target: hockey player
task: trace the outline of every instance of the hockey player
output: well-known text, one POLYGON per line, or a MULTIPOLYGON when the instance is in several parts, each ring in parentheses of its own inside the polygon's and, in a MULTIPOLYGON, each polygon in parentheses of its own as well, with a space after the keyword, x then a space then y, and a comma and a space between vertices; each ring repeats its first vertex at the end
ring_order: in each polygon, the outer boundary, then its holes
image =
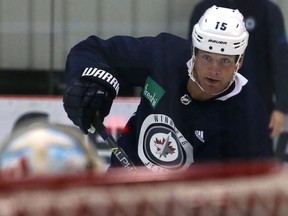
POLYGON ((215 4, 222 7, 237 8, 241 11, 245 19, 246 27, 249 33, 249 45, 245 52, 245 61, 239 72, 254 85, 263 99, 270 114, 270 122, 269 126, 271 130, 270 136, 274 138, 284 132, 286 121, 286 115, 288 115, 288 88, 287 84, 288 76, 287 70, 288 64, 288 43, 285 28, 284 18, 282 14, 281 9, 274 1, 266 0, 202 0, 194 8, 190 18, 188 36, 190 41, 193 28, 205 10, 215 4))
MULTIPOLYGON (((118 143, 136 165, 145 166, 153 172, 160 172, 170 170, 184 170, 191 166, 194 162, 243 159, 268 158, 273 156, 272 145, 268 129, 268 115, 259 97, 244 77, 237 72, 243 63, 244 52, 248 42, 248 33, 245 28, 242 14, 237 10, 230 9, 213 6, 207 10, 195 26, 192 34, 193 40, 192 50, 189 41, 167 33, 162 33, 155 37, 143 37, 137 38, 126 36, 116 36, 106 40, 101 39, 96 36, 89 37, 72 48, 68 56, 66 68, 67 82, 69 86, 64 96, 64 107, 69 117, 86 135, 94 117, 102 119, 109 114, 112 102, 117 95, 122 81, 142 88, 141 100, 137 110, 128 122, 118 143)), ((111 157, 111 167, 119 166, 116 156, 111 157)))

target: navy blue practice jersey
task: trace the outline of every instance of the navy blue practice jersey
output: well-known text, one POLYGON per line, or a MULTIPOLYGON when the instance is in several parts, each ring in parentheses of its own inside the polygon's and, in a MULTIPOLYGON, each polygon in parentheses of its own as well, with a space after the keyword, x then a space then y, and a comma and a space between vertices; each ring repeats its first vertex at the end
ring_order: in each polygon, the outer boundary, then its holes
MULTIPOLYGON (((90 67, 110 69, 116 71, 120 80, 133 86, 142 86, 141 100, 136 112, 128 122, 118 142, 133 162, 137 165, 145 166, 152 171, 159 172, 167 170, 185 170, 196 162, 241 159, 267 158, 272 156, 272 145, 268 129, 268 114, 259 96, 255 93, 247 80, 241 75, 237 73, 235 82, 224 93, 206 101, 197 101, 190 97, 187 89, 189 60, 191 59, 191 46, 187 40, 166 33, 162 33, 155 37, 145 37, 135 38, 127 36, 116 36, 106 40, 101 39, 95 36, 91 36, 73 47, 68 57, 66 71, 68 83, 72 84, 79 79, 85 68, 90 67)), ((119 166, 117 159, 112 155, 111 166, 119 166)))

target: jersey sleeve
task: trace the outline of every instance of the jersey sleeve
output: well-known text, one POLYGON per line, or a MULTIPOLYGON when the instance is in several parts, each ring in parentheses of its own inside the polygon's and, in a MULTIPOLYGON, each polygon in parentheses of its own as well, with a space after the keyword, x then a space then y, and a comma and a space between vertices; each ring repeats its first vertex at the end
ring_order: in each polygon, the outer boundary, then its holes
POLYGON ((66 62, 66 78, 68 85, 72 84, 78 80, 85 68, 90 67, 96 67, 100 69, 111 70, 116 71, 121 83, 125 82, 133 86, 140 86, 148 73, 150 68, 149 51, 150 53, 153 42, 153 37, 147 37, 135 38, 127 36, 115 36, 105 40, 95 36, 91 36, 77 44, 70 50, 66 62))
POLYGON ((288 87, 287 83, 288 77, 288 45, 286 31, 284 24, 283 16, 279 7, 272 2, 267 6, 268 14, 267 12, 268 18, 268 24, 267 28, 269 28, 269 45, 271 60, 271 65, 270 69, 272 72, 273 76, 274 90, 276 98, 276 102, 274 108, 282 111, 288 114, 288 87))

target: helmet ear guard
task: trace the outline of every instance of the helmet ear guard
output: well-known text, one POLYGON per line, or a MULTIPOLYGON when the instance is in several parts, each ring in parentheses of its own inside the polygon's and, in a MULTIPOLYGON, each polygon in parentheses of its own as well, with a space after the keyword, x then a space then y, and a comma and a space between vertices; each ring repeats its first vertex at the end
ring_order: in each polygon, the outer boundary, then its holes
POLYGON ((205 12, 198 22, 194 27, 192 32, 192 36, 193 46, 199 49, 209 52, 227 55, 242 55, 247 47, 249 35, 245 27, 244 19, 243 15, 239 11, 239 10, 220 7, 214 5, 205 12))

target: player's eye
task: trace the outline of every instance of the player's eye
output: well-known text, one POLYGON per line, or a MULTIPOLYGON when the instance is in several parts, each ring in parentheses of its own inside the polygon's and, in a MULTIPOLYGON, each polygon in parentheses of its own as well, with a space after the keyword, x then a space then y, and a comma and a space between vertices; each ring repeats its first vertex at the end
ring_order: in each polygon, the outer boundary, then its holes
POLYGON ((225 66, 231 65, 231 60, 227 58, 222 58, 220 61, 221 65, 225 65, 223 66, 227 65, 225 66))
POLYGON ((202 58, 203 61, 207 62, 211 62, 212 60, 212 58, 211 57, 207 55, 203 55, 202 58))

